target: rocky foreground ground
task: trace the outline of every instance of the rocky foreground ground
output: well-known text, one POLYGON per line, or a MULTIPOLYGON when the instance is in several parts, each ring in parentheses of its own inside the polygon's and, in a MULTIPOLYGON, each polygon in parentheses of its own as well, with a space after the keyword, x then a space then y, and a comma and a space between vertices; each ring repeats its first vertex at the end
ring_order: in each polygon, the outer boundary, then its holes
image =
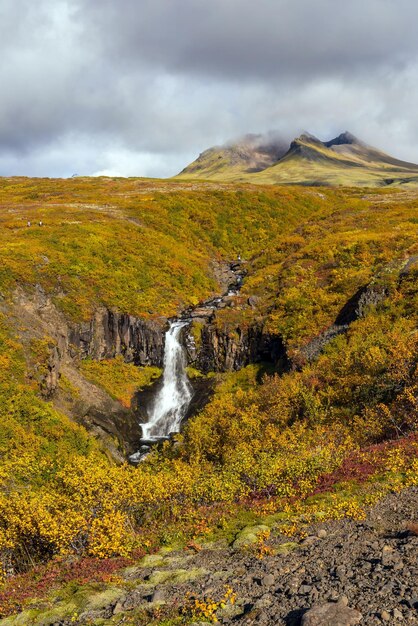
POLYGON ((125 570, 118 584, 85 596, 79 590, 72 599, 58 595, 53 603, 38 612, 30 612, 0 621, 3 626, 32 624, 61 626, 73 624, 117 625, 132 624, 144 626, 148 624, 178 624, 205 623, 215 614, 220 623, 241 625, 334 626, 393 624, 418 624, 418 488, 410 488, 399 494, 391 494, 371 509, 365 521, 346 520, 323 523, 311 528, 310 535, 297 543, 272 534, 259 554, 253 547, 245 547, 256 536, 263 536, 264 527, 246 528, 237 538, 232 546, 213 544, 172 552, 165 551, 145 557, 139 565, 125 570), (173 619, 181 607, 186 607, 184 617, 173 619), (225 607, 219 606, 220 597, 225 599, 225 607), (211 599, 216 606, 211 608, 211 599))

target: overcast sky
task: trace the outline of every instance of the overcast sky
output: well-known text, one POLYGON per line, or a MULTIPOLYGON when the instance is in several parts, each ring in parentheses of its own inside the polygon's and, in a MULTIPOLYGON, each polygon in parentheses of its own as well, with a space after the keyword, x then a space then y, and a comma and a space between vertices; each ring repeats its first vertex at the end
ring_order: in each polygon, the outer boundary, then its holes
POLYGON ((0 0, 0 175, 66 176, 105 173, 114 175, 165 176, 175 174, 206 148, 249 132, 277 131, 290 139, 306 130, 326 140, 347 129, 365 141, 404 159, 418 162, 418 2, 411 0, 35 0, 0 0))

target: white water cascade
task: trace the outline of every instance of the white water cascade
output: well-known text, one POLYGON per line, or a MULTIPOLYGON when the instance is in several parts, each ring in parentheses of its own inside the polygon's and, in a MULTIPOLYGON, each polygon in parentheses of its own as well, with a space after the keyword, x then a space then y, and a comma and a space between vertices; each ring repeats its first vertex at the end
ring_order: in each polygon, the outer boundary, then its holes
POLYGON ((185 370, 186 361, 183 347, 179 341, 181 330, 188 323, 183 321, 176 321, 171 323, 170 327, 165 336, 163 383, 148 414, 149 419, 147 423, 141 424, 144 440, 157 441, 161 438, 167 437, 172 433, 179 432, 182 419, 184 418, 192 397, 192 389, 185 370))

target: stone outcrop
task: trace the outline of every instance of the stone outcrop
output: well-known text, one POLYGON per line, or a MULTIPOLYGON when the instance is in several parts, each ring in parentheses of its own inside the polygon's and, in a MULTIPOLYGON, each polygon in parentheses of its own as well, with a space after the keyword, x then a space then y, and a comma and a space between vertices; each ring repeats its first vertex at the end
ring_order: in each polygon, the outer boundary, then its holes
MULTIPOLYGON (((245 263, 239 260, 230 264, 226 273, 227 282, 227 289, 224 295, 207 300, 195 308, 184 312, 183 319, 189 319, 190 323, 184 334, 184 340, 189 364, 205 373, 212 371, 221 372, 238 370, 249 364, 264 361, 285 366, 287 360, 283 342, 279 336, 264 332, 263 321, 257 320, 245 326, 222 325, 217 319, 218 312, 226 308, 235 307, 244 278, 246 274, 245 263)), ((244 306, 256 307, 258 299, 252 295, 244 306)))
POLYGON ((164 353, 164 332, 167 321, 161 317, 158 321, 148 320, 143 320, 139 318, 100 307, 89 322, 69 326, 68 341, 71 355, 75 357, 78 353, 81 358, 89 357, 96 359, 113 358, 118 355, 123 355, 125 360, 142 366, 153 365, 161 367, 164 353))
POLYGON ((317 358, 327 344, 336 336, 345 333, 353 322, 366 316, 370 308, 378 306, 389 297, 391 280, 396 279, 392 282, 399 286, 410 274, 418 262, 418 256, 416 255, 401 261, 395 261, 383 269, 381 273, 368 284, 363 286, 347 301, 338 314, 333 324, 307 344, 300 349, 297 362, 293 364, 297 367, 307 361, 312 361, 317 358))
POLYGON ((52 397, 58 387, 61 365, 61 352, 56 344, 51 344, 50 351, 46 367, 46 373, 41 377, 40 384, 41 393, 46 398, 52 397))
POLYGON ((5 311, 16 327, 22 329, 20 338, 27 351, 29 363, 31 359, 31 347, 34 341, 46 342, 49 353, 42 368, 34 369, 32 376, 38 382, 41 394, 46 398, 52 400, 57 408, 82 424, 102 441, 112 457, 121 462, 127 455, 135 451, 142 435, 137 413, 123 406, 116 400, 112 398, 101 388, 86 380, 77 366, 80 358, 90 357, 96 359, 111 358, 122 354, 126 360, 142 365, 160 365, 163 359, 165 319, 156 322, 144 320, 114 312, 102 307, 98 308, 90 321, 86 323, 72 323, 59 311, 50 297, 38 286, 34 292, 28 293, 20 288, 16 290, 12 305, 4 303, 5 311), (66 384, 63 389, 59 383, 61 376, 65 376, 66 384), (68 383, 74 391, 68 391, 68 383))
POLYGON ((197 347, 193 337, 189 337, 187 344, 188 359, 191 364, 204 373, 212 371, 221 372, 238 370, 249 364, 264 361, 276 364, 282 359, 283 363, 286 359, 284 347, 280 337, 263 332, 263 324, 255 324, 246 328, 237 327, 232 329, 222 329, 214 323, 209 323, 201 326, 200 331, 199 346, 197 347))
POLYGON ((335 322, 319 335, 312 340, 299 351, 299 358, 302 364, 305 361, 311 362, 316 359, 320 354, 328 343, 337 336, 346 332, 351 324, 358 319, 365 317, 369 308, 377 305, 384 301, 389 295, 388 289, 383 285, 376 285, 372 283, 359 289, 346 303, 336 317, 335 322))
POLYGON ((389 294, 388 288, 385 285, 372 283, 369 284, 360 288, 346 303, 339 313, 335 321, 335 325, 340 326, 347 326, 356 320, 365 317, 369 308, 376 306, 385 300, 389 294))
POLYGON ((57 351, 55 361, 60 360, 91 357, 98 360, 123 355, 127 361, 140 365, 152 365, 161 366, 164 352, 164 334, 167 321, 164 317, 157 320, 146 320, 101 307, 97 308, 90 321, 77 323, 69 321, 57 308, 51 298, 39 286, 31 295, 20 289, 15 291, 13 314, 27 323, 35 330, 50 338, 55 342, 57 351))

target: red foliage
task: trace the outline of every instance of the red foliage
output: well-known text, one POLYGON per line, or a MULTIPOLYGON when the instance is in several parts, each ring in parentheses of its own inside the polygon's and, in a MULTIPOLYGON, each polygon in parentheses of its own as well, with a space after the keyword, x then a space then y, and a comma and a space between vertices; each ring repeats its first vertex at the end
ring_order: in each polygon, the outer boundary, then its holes
MULTIPOLYGON (((412 433, 406 437, 368 446, 359 451, 353 452, 346 457, 339 468, 331 472, 321 475, 314 490, 305 497, 308 497, 331 491, 336 484, 348 481, 353 481, 361 484, 384 469, 387 461, 387 453, 394 449, 402 449, 406 455, 415 456, 417 452, 418 433, 412 433)), ((247 506, 261 504, 268 501, 277 495, 276 485, 272 484, 265 488, 252 491, 249 496, 241 502, 247 506)), ((296 495, 292 497, 283 499, 283 503, 295 503, 301 499, 296 495)))
MULTIPOLYGON (((0 618, 22 610, 27 600, 35 597, 41 599, 46 597, 53 589, 70 582, 81 584, 100 582, 110 582, 117 572, 133 563, 134 559, 122 558, 103 559, 93 558, 71 559, 56 558, 49 563, 36 566, 27 573, 17 575, 8 580, 0 593, 0 618)), ((143 556, 144 552, 136 554, 136 558, 143 556)))
POLYGON ((359 483, 363 483, 371 476, 383 470, 387 459, 387 453, 395 448, 400 448, 408 454, 416 455, 416 444, 418 441, 418 433, 413 433, 408 436, 403 438, 369 446, 348 456, 343 462, 341 467, 330 473, 322 475, 319 479, 317 486, 311 495, 315 495, 330 491, 334 485, 340 482, 351 481, 355 481, 359 483))

